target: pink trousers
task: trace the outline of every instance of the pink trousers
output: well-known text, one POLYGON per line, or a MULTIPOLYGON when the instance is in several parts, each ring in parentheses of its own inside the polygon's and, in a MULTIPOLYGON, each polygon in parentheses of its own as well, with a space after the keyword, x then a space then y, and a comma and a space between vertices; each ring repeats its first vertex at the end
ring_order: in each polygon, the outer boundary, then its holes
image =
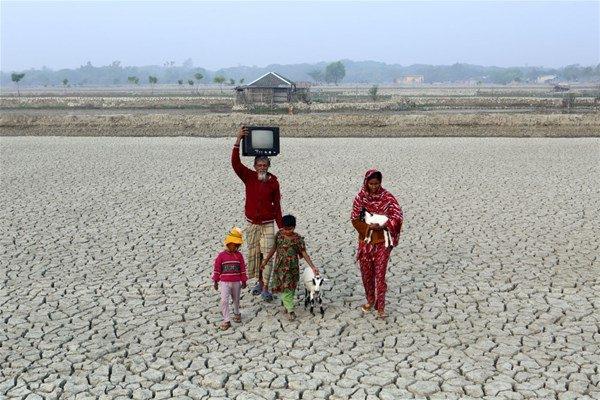
POLYGON ((241 288, 241 282, 219 282, 221 294, 221 310, 223 317, 223 322, 230 322, 229 298, 233 299, 233 314, 239 314, 239 307, 241 288))
POLYGON ((367 302, 375 307, 378 311, 383 311, 385 307, 385 297, 387 289, 386 274, 389 259, 391 251, 385 247, 384 243, 372 244, 367 244, 361 243, 359 248, 358 259, 360 266, 361 274, 367 302))

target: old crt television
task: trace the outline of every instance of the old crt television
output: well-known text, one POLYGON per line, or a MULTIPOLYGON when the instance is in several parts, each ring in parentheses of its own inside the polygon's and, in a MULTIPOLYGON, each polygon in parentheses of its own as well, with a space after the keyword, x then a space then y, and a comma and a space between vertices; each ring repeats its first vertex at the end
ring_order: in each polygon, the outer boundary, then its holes
POLYGON ((248 135, 242 140, 242 156, 275 156, 279 154, 280 147, 279 144, 279 127, 266 127, 248 126, 248 135))

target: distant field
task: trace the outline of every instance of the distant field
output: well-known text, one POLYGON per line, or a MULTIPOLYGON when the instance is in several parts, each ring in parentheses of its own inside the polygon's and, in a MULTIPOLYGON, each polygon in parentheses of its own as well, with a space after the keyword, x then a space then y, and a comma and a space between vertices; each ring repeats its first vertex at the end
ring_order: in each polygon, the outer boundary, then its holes
MULTIPOLYGON (((198 86, 164 84, 153 87, 149 85, 76 86, 58 87, 47 86, 26 87, 20 88, 21 96, 114 96, 118 97, 129 96, 198 96, 202 97, 219 96, 234 97, 234 87, 229 85, 204 85, 198 86)), ((540 96, 561 96, 560 92, 554 92, 553 85, 468 85, 426 84, 424 85, 378 85, 378 90, 380 95, 433 96, 472 96, 479 95, 540 96)), ((316 94, 322 93, 347 96, 366 96, 373 85, 367 84, 343 84, 339 85, 320 85, 311 87, 311 93, 316 94)), ((588 95, 600 94, 600 84, 574 84, 569 86, 571 92, 588 95)), ((17 89, 15 85, 0 88, 0 97, 11 97, 17 95, 17 89)))
POLYGON ((176 85, 158 85, 154 88, 143 86, 40 88, 24 88, 19 96, 13 91, 3 91, 0 97, 0 135, 139 136, 230 136, 238 125, 246 123, 276 124, 282 127, 284 136, 531 136, 547 137, 600 136, 600 88, 592 86, 571 86, 568 92, 556 92, 551 85, 529 86, 379 86, 376 98, 369 95, 370 85, 311 87, 311 103, 242 106, 235 104, 232 87, 204 86, 200 88, 180 87, 176 85))
MULTIPOLYGON (((526 86, 438 86, 434 85, 414 86, 379 86, 375 99, 369 93, 371 85, 317 86, 311 88, 311 104, 300 103, 293 105, 296 112, 353 110, 382 110, 403 111, 412 109, 447 108, 477 108, 486 109, 531 107, 536 108, 565 108, 564 100, 569 99, 569 108, 596 109, 600 106, 600 86, 572 86, 568 92, 558 92, 550 85, 526 86)), ((0 96, 0 109, 8 110, 19 109, 125 109, 135 108, 164 109, 208 109, 215 112, 228 112, 234 108, 234 91, 232 86, 204 86, 200 88, 179 87, 178 85, 161 85, 154 88, 145 86, 83 87, 49 88, 43 87, 22 89, 19 97, 14 90, 3 90, 0 96)), ((287 109, 288 105, 283 105, 279 107, 287 109)))

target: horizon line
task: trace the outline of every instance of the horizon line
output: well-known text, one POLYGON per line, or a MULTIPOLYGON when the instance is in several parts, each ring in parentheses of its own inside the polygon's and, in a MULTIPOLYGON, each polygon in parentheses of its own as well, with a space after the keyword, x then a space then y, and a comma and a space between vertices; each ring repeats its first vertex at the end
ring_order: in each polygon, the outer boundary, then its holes
MULTIPOLYGON (((364 63, 369 62, 380 63, 389 66, 409 67, 416 66, 448 67, 454 65, 465 65, 490 68, 530 68, 561 69, 569 66, 592 67, 600 65, 600 63, 587 65, 578 63, 569 63, 556 67, 540 65, 516 65, 506 66, 490 65, 474 64, 466 62, 457 62, 450 64, 439 64, 417 63, 408 64, 392 63, 388 63, 384 61, 372 60, 361 60, 342 59, 334 61, 300 62, 296 63, 271 63, 263 66, 251 65, 241 65, 222 67, 215 69, 211 69, 200 66, 196 66, 186 67, 189 69, 200 69, 215 72, 222 70, 240 68, 255 68, 264 69, 273 66, 291 66, 307 64, 309 65, 322 64, 327 64, 339 61, 343 62, 346 61, 354 63, 364 63)), ((48 70, 52 71, 69 70, 75 70, 86 66, 86 63, 76 67, 50 67, 43 65, 40 67, 30 67, 18 69, 11 68, 9 69, 0 68, 1 73, 37 70, 48 70)), ((184 67, 183 63, 175 65, 162 65, 158 64, 138 65, 119 65, 119 68, 147 68, 151 67, 166 68, 180 68, 184 67)), ((111 63, 103 65, 93 65, 88 61, 93 68, 107 67, 111 66, 114 62, 120 62, 120 60, 115 60, 111 63)))

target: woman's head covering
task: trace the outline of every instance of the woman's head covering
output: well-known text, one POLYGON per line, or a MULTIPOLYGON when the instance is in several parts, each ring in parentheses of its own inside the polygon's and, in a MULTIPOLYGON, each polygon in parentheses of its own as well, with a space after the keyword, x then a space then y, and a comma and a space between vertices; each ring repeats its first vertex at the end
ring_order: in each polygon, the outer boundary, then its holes
POLYGON ((228 243, 241 244, 243 243, 242 234, 241 228, 235 227, 231 229, 231 230, 227 235, 224 241, 224 244, 227 245, 228 243))
POLYGON ((382 179, 382 173, 379 171, 375 169, 369 169, 365 174, 365 179, 364 181, 365 185, 367 184, 368 180, 373 179, 373 178, 378 179, 381 183, 382 179))
MULTIPOLYGON (((363 184, 363 188, 361 189, 367 193, 370 193, 370 191, 367 184, 369 180, 374 178, 379 180, 380 184, 382 180, 382 173, 379 171, 375 169, 369 169, 365 174, 363 184)), ((377 194, 381 192, 382 188, 381 187, 373 194, 377 194)))

